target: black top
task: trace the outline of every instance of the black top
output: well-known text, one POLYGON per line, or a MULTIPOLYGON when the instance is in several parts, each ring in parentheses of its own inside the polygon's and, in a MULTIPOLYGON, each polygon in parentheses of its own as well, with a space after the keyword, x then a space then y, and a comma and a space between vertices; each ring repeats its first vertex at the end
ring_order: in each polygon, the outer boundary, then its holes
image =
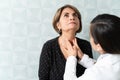
MULTIPOLYGON (((62 52, 61 51, 58 41, 58 37, 56 38, 55 38, 46 42, 43 47, 42 50, 40 58, 39 69, 39 74, 38 72, 39 78, 39 80, 63 80, 63 76, 64 74, 66 61, 65 57, 64 57, 62 52)), ((79 47, 80 47, 83 52, 84 53, 88 54, 91 58, 92 56, 92 52, 91 47, 89 42, 85 40, 77 38, 77 42, 79 47)), ((79 64, 77 64, 76 73, 77 77, 82 75, 84 73, 85 69, 84 67, 79 64)))

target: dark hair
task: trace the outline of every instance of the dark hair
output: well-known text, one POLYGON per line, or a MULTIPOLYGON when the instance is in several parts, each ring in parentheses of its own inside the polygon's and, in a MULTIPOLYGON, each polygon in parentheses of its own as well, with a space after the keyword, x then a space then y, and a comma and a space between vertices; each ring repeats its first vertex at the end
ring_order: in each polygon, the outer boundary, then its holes
POLYGON ((119 33, 120 35, 120 18, 114 15, 108 14, 102 14, 97 16, 91 21, 90 32, 92 37, 93 37, 95 44, 98 44, 99 43, 105 52, 113 54, 118 53, 120 54, 120 38, 119 33))
POLYGON ((58 32, 60 35, 61 33, 58 28, 57 25, 57 24, 59 21, 62 11, 66 8, 70 8, 76 12, 78 16, 79 21, 80 23, 79 22, 80 26, 76 33, 77 33, 81 32, 82 28, 81 15, 79 11, 76 7, 75 7, 71 5, 67 4, 59 8, 55 14, 54 18, 53 19, 53 26, 57 33, 58 32))

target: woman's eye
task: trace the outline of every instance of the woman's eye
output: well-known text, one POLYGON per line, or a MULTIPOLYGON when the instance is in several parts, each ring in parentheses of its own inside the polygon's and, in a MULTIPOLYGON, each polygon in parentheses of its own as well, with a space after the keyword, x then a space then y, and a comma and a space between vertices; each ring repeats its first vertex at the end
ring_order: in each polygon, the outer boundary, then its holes
POLYGON ((77 13, 74 13, 73 15, 74 17, 78 17, 77 13))
POLYGON ((69 15, 67 14, 65 14, 64 17, 69 17, 69 15))

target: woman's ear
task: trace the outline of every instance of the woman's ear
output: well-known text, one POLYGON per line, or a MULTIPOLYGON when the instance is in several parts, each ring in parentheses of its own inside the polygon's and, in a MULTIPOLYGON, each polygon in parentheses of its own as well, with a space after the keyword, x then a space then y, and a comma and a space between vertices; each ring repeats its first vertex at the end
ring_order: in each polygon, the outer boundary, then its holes
POLYGON ((57 26, 59 29, 60 24, 61 23, 57 22, 57 26))
POLYGON ((61 29, 60 24, 61 23, 57 22, 57 27, 59 30, 60 32, 61 29))

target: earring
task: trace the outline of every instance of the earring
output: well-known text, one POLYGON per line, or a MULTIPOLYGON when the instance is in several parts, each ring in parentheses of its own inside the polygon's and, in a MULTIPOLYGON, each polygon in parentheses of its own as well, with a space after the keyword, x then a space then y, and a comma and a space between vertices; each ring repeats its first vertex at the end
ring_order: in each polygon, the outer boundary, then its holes
POLYGON ((60 29, 58 29, 58 33, 61 34, 62 32, 62 30, 60 29))

